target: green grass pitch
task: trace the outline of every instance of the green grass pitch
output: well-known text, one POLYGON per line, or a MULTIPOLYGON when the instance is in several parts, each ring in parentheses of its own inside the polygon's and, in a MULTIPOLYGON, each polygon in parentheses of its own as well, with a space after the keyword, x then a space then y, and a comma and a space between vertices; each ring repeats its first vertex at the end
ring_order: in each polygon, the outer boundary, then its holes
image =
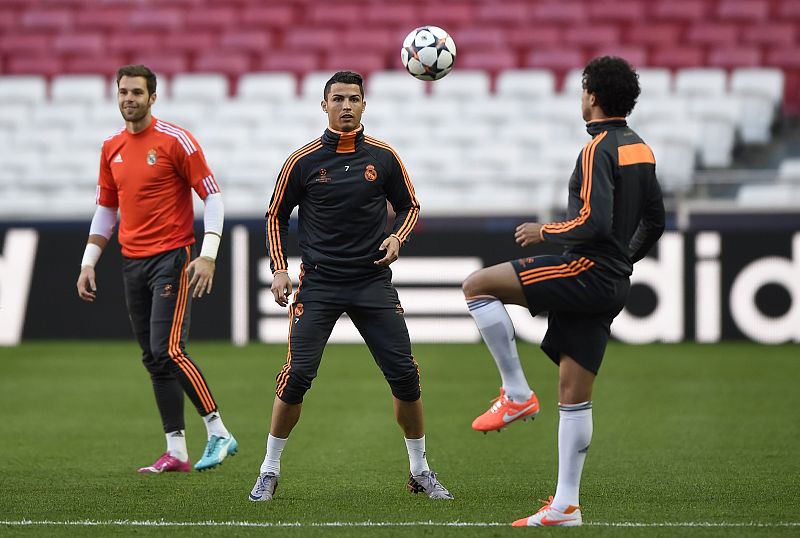
MULTIPOLYGON (((528 377, 543 406, 535 422, 514 424, 501 433, 481 434, 471 431, 470 422, 496 394, 500 377, 483 345, 416 345, 414 352, 421 366, 429 463, 456 497, 454 502, 436 502, 404 490, 408 469, 402 434, 393 418, 389 390, 364 345, 330 345, 312 390, 307 394, 302 418, 283 452, 282 477, 275 501, 255 504, 246 499, 262 461, 276 374, 284 360, 285 346, 255 345, 238 349, 226 344, 193 343, 188 350, 200 364, 219 403, 224 420, 240 442, 240 453, 212 472, 142 477, 134 469, 151 462, 164 450, 164 441, 148 378, 133 343, 60 343, 32 343, 0 350, 0 535, 185 536, 213 535, 362 536, 493 536, 567 533, 571 536, 797 536, 800 532, 800 389, 800 357, 797 346, 762 347, 755 344, 610 346, 594 394, 594 436, 584 472, 582 498, 585 526, 578 529, 517 529, 501 526, 538 509, 538 500, 554 493, 557 467, 557 369, 535 345, 519 346, 528 377), (293 527, 199 526, 199 522, 294 523, 293 527), (183 526, 133 526, 130 522, 188 523, 183 526), (445 526, 456 521, 481 526, 445 526)), ((206 438, 203 424, 187 400, 187 436, 192 461, 199 457, 206 438)))

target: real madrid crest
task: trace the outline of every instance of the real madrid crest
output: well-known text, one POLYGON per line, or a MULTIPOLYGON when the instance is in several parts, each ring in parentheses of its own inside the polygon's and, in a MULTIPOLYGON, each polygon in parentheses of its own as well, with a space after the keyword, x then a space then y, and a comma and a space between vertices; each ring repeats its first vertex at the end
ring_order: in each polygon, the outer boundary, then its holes
POLYGON ((147 153, 147 164, 152 166, 156 164, 156 158, 157 154, 155 150, 154 149, 150 149, 147 153))
POLYGON ((365 168, 364 176, 367 181, 372 182, 376 180, 378 175, 377 171, 374 166, 374 165, 370 164, 365 168))

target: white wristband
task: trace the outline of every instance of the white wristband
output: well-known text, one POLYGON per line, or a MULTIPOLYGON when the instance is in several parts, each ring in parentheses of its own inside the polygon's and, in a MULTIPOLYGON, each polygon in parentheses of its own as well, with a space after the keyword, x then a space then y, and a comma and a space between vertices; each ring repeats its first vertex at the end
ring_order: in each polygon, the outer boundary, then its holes
POLYGON ((200 256, 209 258, 213 260, 216 260, 217 255, 221 239, 219 235, 212 233, 205 233, 201 249, 200 256))
POLYGON ((93 268, 98 261, 102 253, 102 248, 96 244, 92 243, 87 243, 86 246, 81 263, 81 267, 87 266, 93 268))

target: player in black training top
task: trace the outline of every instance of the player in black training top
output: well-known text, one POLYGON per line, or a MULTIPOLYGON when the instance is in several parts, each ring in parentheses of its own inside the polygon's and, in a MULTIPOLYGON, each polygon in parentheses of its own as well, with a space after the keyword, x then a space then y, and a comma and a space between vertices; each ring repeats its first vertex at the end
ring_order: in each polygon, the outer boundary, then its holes
POLYGON ((582 149, 569 182, 567 218, 562 223, 524 223, 516 228, 515 240, 522 247, 548 241, 565 247, 563 254, 528 257, 482 269, 470 275, 462 285, 470 311, 501 373, 502 387, 494 405, 472 423, 477 431, 499 430, 517 419, 533 418, 539 411, 539 404, 522 371, 514 340, 514 327, 503 304, 523 305, 533 314, 549 311, 548 329, 542 343, 543 350, 559 367, 559 472, 556 492, 538 513, 514 522, 515 526, 549 525, 574 526, 583 523, 578 501, 580 477, 592 432, 592 389, 609 337, 611 323, 624 306, 629 292, 633 263, 643 258, 664 230, 664 207, 651 150, 627 125, 625 117, 631 112, 640 93, 637 73, 621 58, 603 57, 591 61, 583 71, 582 113, 592 140, 582 149))
POLYGON ((279 372, 265 459, 249 498, 253 501, 271 501, 279 480, 281 452, 300 415, 303 397, 316 375, 327 340, 338 318, 345 312, 357 327, 391 388, 396 418, 404 433, 410 464, 409 489, 436 499, 453 499, 452 495, 443 487, 427 464, 418 366, 414 359, 400 301, 391 281, 390 264, 398 259, 400 247, 407 240, 417 220, 419 208, 409 176, 395 151, 388 144, 364 135, 361 117, 365 107, 362 76, 353 72, 338 72, 325 84, 322 109, 328 115, 328 127, 321 136, 290 155, 280 172, 266 217, 267 240, 273 274, 272 294, 279 305, 286 306, 293 287, 287 273, 286 244, 289 219, 294 206, 299 206, 299 243, 302 261, 299 284, 289 308, 289 348, 286 363, 279 372), (387 199, 396 215, 392 232, 387 235, 387 199))

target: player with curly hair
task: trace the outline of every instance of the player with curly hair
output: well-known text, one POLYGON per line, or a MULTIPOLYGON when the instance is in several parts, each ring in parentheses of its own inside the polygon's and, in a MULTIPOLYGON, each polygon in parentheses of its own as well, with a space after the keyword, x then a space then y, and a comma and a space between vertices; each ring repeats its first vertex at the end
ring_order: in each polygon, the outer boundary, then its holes
POLYGON ((488 411, 473 420, 472 429, 485 432, 500 429, 519 419, 534 418, 539 412, 539 403, 522 370, 515 343, 513 325, 504 304, 527 306, 532 315, 548 311, 548 329, 541 345, 543 350, 559 367, 559 404, 560 418, 558 436, 559 466, 556 493, 536 514, 514 521, 513 526, 575 526, 583 524, 578 502, 580 478, 592 435, 592 388, 605 351, 613 319, 622 311, 628 295, 633 264, 646 255, 664 231, 664 206, 652 151, 627 124, 625 118, 632 110, 640 93, 637 73, 623 58, 599 57, 590 62, 583 71, 582 114, 592 139, 581 151, 569 183, 568 213, 565 221, 546 224, 531 221, 517 226, 515 240, 522 247, 548 242, 564 246, 563 254, 527 257, 482 269, 467 277, 462 286, 469 309, 500 371, 502 382, 500 394, 488 411))

